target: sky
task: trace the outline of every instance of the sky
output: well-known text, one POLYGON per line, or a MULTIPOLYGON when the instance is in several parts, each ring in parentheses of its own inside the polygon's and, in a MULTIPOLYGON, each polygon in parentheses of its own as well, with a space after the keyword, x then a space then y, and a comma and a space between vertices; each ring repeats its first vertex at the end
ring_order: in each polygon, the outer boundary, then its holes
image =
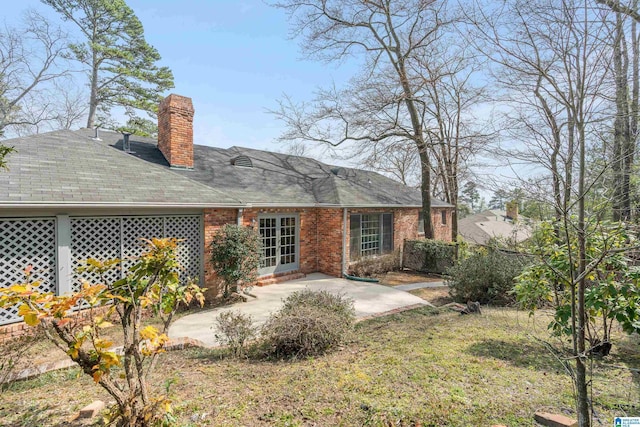
MULTIPOLYGON (((302 58, 297 40, 289 39, 289 26, 285 12, 269 6, 261 0, 234 1, 229 0, 127 0, 127 4, 131 7, 144 26, 146 40, 158 50, 162 58, 159 64, 170 68, 174 75, 175 87, 171 92, 192 98, 195 110, 194 125, 195 143, 226 148, 234 145, 271 150, 283 150, 283 146, 274 141, 283 130, 282 124, 266 111, 277 108, 277 101, 286 93, 298 101, 310 98, 317 87, 346 81, 354 70, 347 63, 340 67, 322 64, 302 58)), ((36 0, 24 0, 11 2, 4 0, 2 7, 2 19, 10 25, 20 19, 22 13, 29 8, 35 9, 59 23, 72 34, 75 29, 70 23, 66 23, 49 7, 36 0)))
MULTIPOLYGON (((357 64, 346 62, 339 64, 325 64, 303 58, 299 44, 300 40, 290 38, 290 26, 285 11, 270 6, 264 0, 127 0, 127 4, 131 7, 144 26, 146 40, 157 49, 162 57, 159 65, 168 66, 174 73, 175 88, 169 92, 192 98, 195 110, 194 123, 194 143, 222 147, 240 146, 275 151, 285 151, 287 147, 275 140, 284 130, 284 125, 267 111, 278 107, 278 100, 287 94, 296 102, 311 100, 317 88, 335 84, 340 88, 357 70, 357 64)), ((25 11, 31 7, 59 24, 73 36, 78 31, 71 23, 65 22, 49 7, 36 0, 4 1, 1 16, 7 26, 16 25, 25 11)), ((505 171, 499 181, 514 175, 510 167, 475 167, 479 183, 494 181, 497 170, 505 171), (482 177, 484 169, 492 178, 482 177)), ((327 147, 317 147, 304 152, 331 164, 359 166, 327 155, 327 147)), ((490 189, 481 187, 481 194, 488 201, 491 196, 490 189)))

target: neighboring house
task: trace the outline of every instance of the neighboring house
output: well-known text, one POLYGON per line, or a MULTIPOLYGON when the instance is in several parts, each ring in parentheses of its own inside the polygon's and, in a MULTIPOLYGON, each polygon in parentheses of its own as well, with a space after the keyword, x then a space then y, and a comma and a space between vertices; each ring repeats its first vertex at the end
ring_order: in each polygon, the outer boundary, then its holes
POLYGON ((497 239, 505 242, 518 243, 522 242, 530 238, 532 234, 532 229, 527 218, 518 217, 517 205, 510 211, 492 210, 488 210, 463 218, 458 221, 458 233, 465 241, 482 245, 486 245, 492 239, 497 239))
MULTIPOLYGON (((375 172, 327 165, 313 159, 239 147, 224 149, 194 144, 192 123, 194 111, 189 98, 171 95, 161 103, 158 115, 159 140, 130 136, 126 142, 122 134, 84 129, 76 131, 57 131, 4 141, 18 150, 8 158, 9 170, 0 173, 0 287, 22 280, 21 271, 28 264, 34 264, 34 277, 42 281, 47 289, 62 294, 79 288, 83 275, 74 271, 82 260, 89 258, 127 258, 141 253, 139 238, 172 237, 184 239, 179 255, 185 275, 200 277, 205 286, 215 286, 215 276, 208 263, 207 249, 214 233, 223 224, 236 223, 254 227, 262 236, 261 282, 266 283, 314 272, 340 276, 350 261, 366 256, 381 254, 401 247, 403 240, 419 237, 420 191, 400 184, 375 172)), ((432 218, 437 239, 451 241, 451 205, 433 199, 432 218)), ((19 321, 15 310, 0 311, 0 325, 19 321)), ((118 279, 123 272, 114 270, 108 279, 118 279)))

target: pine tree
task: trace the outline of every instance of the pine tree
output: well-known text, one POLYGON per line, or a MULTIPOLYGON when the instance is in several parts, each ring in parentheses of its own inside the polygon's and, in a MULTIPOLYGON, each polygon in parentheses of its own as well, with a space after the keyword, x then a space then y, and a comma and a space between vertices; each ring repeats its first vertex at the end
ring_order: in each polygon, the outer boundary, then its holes
POLYGON ((62 15, 64 19, 73 23, 79 28, 85 39, 82 43, 70 45, 74 58, 88 67, 90 92, 89 109, 87 127, 91 128, 95 125, 97 111, 103 112, 108 115, 112 107, 118 106, 126 108, 131 118, 135 118, 133 111, 139 110, 147 112, 153 117, 163 93, 174 86, 172 71, 167 67, 160 67, 156 64, 161 58, 157 50, 145 41, 143 25, 124 0, 41 0, 62 15))

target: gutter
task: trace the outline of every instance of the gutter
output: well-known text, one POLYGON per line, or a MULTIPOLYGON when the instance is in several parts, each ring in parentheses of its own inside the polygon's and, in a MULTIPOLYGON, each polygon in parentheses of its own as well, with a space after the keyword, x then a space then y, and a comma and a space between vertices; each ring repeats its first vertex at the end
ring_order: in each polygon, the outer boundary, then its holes
POLYGON ((104 202, 86 203, 70 202, 30 202, 26 203, 12 202, 0 202, 0 208, 58 208, 62 207, 67 208, 110 208, 114 207, 121 208, 241 208, 245 205, 234 203, 230 204, 212 203, 169 203, 147 202, 138 203, 130 202, 104 202))

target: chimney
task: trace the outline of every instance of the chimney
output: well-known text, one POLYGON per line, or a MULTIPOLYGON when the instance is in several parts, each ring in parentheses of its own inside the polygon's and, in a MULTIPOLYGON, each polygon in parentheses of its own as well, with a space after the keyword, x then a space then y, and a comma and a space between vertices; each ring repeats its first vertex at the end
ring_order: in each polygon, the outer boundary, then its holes
POLYGON ((193 169, 193 122, 194 110, 191 98, 181 96, 175 94, 171 94, 159 103, 158 120, 158 147, 171 167, 193 169))
POLYGON ((518 203, 516 200, 509 202, 506 203, 506 217, 511 220, 516 221, 518 218, 518 203))

